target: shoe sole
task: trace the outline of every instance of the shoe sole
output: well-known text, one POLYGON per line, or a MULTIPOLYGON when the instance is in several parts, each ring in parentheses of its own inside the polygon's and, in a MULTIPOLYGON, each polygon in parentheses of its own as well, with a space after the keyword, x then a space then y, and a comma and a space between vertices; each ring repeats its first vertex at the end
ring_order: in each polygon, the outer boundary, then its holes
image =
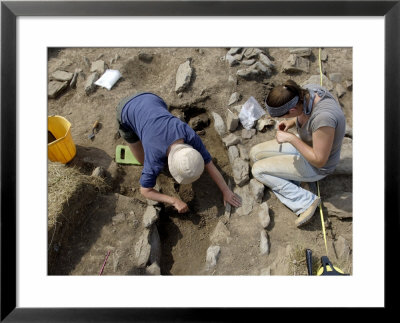
POLYGON ((320 199, 319 201, 316 205, 314 210, 306 217, 300 221, 298 222, 299 219, 295 220, 297 221, 295 222, 297 227, 300 227, 306 224, 311 220, 315 213, 315 212, 320 204, 320 199))

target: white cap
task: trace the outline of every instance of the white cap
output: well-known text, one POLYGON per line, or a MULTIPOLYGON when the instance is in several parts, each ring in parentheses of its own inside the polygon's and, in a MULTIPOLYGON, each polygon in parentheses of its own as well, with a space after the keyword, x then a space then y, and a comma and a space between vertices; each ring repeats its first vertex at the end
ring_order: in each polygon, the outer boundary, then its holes
POLYGON ((168 164, 170 173, 179 184, 187 184, 191 183, 195 181, 200 177, 203 172, 204 168, 204 161, 201 154, 191 146, 186 144, 175 144, 171 150, 168 156, 168 164))

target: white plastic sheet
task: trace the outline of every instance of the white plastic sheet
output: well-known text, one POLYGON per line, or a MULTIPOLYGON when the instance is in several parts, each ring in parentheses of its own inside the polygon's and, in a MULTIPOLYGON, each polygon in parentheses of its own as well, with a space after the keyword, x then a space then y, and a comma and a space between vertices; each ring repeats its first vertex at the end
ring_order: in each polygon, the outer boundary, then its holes
POLYGON ((108 90, 112 90, 111 89, 114 85, 121 77, 121 73, 117 70, 115 70, 107 69, 103 75, 94 83, 99 86, 104 87, 108 90))
POLYGON ((246 130, 250 130, 253 126, 255 121, 259 119, 264 115, 266 114, 266 113, 259 104, 255 98, 251 96, 243 105, 241 110, 239 114, 239 118, 241 123, 246 130))

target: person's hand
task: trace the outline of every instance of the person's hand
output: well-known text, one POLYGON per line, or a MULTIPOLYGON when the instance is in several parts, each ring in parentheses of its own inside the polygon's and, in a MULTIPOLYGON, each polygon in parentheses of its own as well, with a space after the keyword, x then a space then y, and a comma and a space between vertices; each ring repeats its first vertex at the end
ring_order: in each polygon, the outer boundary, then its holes
POLYGON ((276 139, 279 144, 285 143, 290 141, 293 137, 294 135, 289 132, 282 131, 278 130, 276 134, 276 139))
POLYGON ((293 120, 285 120, 281 121, 278 125, 278 130, 286 132, 289 131, 287 130, 294 126, 293 120))
POLYGON ((184 202, 177 198, 174 198, 174 202, 172 204, 178 212, 179 213, 184 213, 188 211, 189 210, 188 205, 184 202))
POLYGON ((223 199, 224 197, 224 204, 225 206, 227 202, 228 203, 233 206, 236 207, 240 207, 241 205, 241 200, 240 196, 239 196, 231 191, 232 190, 227 190, 224 194, 223 199))

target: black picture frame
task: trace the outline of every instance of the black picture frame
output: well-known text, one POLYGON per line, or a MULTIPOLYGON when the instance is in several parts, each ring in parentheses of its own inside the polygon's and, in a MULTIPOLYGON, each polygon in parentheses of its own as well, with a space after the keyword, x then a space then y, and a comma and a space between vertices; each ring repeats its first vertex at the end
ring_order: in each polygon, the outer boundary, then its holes
POLYGON ((119 1, 41 1, 1 1, 1 8, 1 287, 1 322, 84 322, 88 321, 107 322, 150 321, 156 322, 177 321, 237 321, 241 316, 243 311, 252 311, 251 317, 258 317, 263 309, 223 308, 44 308, 17 308, 16 273, 16 213, 17 207, 16 156, 16 54, 16 20, 18 16, 383 16, 385 21, 385 118, 385 127, 384 131, 385 145, 384 161, 385 169, 384 187, 385 239, 385 309, 393 309, 394 304, 390 300, 390 289, 396 287, 398 280, 392 261, 398 253, 397 241, 392 238, 398 234, 399 224, 399 152, 400 133, 398 125, 400 106, 399 94, 400 84, 400 1, 262 1, 119 1))

